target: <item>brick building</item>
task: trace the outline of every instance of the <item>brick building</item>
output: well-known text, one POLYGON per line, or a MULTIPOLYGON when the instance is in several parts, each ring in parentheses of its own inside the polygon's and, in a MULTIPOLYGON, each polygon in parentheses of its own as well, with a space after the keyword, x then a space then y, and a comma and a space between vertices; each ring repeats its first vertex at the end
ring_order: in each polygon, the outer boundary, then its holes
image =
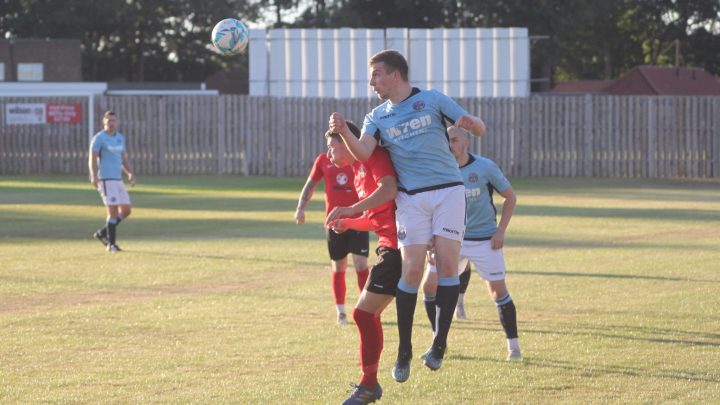
POLYGON ((81 56, 81 41, 77 39, 0 39, 0 82, 78 82, 82 81, 81 56))

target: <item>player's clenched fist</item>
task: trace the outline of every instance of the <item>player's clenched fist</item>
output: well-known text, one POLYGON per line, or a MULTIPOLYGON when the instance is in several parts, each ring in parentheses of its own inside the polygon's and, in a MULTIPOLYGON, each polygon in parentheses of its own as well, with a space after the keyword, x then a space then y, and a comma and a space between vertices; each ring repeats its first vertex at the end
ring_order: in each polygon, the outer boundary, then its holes
POLYGON ((346 121, 344 117, 341 113, 335 112, 331 114, 329 121, 329 130, 335 133, 339 134, 343 133, 347 126, 346 121))
POLYGON ((463 115, 455 122, 455 126, 469 131, 473 126, 475 123, 473 119, 469 116, 467 115, 463 115))

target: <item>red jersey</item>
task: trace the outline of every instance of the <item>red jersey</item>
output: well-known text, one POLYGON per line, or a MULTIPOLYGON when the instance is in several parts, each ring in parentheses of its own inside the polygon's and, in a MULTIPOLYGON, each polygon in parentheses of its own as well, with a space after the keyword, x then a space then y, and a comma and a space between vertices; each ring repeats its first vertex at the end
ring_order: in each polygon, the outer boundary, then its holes
MULTIPOLYGON (((365 162, 356 161, 352 166, 355 176, 354 185, 360 200, 366 198, 374 192, 378 187, 377 183, 382 177, 389 176, 397 177, 388 153, 384 148, 376 147, 369 159, 365 162)), ((396 207, 393 199, 380 206, 367 211, 368 217, 373 225, 375 232, 379 238, 378 245, 398 249, 397 233, 395 213, 396 207)))
POLYGON ((329 159, 325 153, 318 155, 313 164, 309 177, 317 182, 324 180, 326 211, 326 216, 335 206, 346 207, 353 205, 359 200, 353 185, 354 177, 351 167, 340 168, 336 167, 329 159))

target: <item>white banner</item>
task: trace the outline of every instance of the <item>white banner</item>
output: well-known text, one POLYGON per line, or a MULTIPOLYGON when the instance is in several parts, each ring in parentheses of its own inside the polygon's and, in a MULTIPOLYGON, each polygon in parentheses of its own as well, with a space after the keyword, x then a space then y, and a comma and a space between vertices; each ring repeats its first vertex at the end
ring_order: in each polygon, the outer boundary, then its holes
POLYGON ((5 122, 7 125, 30 124, 46 124, 47 120, 46 115, 46 103, 19 103, 17 104, 6 104, 5 118, 5 122))

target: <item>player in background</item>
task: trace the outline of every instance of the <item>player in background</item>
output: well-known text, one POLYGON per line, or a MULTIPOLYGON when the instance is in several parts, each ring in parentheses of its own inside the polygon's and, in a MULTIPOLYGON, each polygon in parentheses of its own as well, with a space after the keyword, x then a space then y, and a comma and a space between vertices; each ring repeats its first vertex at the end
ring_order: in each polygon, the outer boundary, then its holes
MULTIPOLYGON (((355 175, 355 187, 361 201, 348 207, 337 207, 331 211, 326 220, 326 226, 338 232, 345 232, 350 229, 373 230, 378 235, 377 260, 370 273, 370 278, 360 296, 353 312, 353 316, 359 332, 362 374, 360 382, 355 387, 344 405, 361 405, 373 402, 382 396, 382 389, 377 379, 377 374, 380 356, 383 348, 383 333, 380 316, 383 311, 393 299, 401 273, 401 255, 398 249, 395 216, 395 204, 393 200, 397 193, 396 175, 387 151, 377 148, 365 162, 358 161, 351 155, 338 134, 328 131, 326 135, 328 148, 328 155, 333 163, 339 167, 352 167, 355 175), (361 217, 354 217, 361 213, 361 217)), ((353 124, 348 122, 347 125, 354 136, 360 137, 360 130, 353 124)))
POLYGON ((469 261, 467 265, 464 269, 459 276, 460 285, 458 299, 455 310, 455 318, 459 320, 468 320, 465 310, 464 305, 464 297, 468 287, 471 276, 471 267, 469 261))
MULTIPOLYGON (((369 275, 367 260, 369 252, 369 232, 351 230, 340 235, 331 230, 325 229, 328 251, 331 263, 333 296, 337 312, 337 322, 341 325, 347 324, 347 318, 345 306, 347 255, 351 253, 354 266, 357 276, 358 288, 361 292, 369 275)), ((316 157, 307 180, 301 192, 294 217, 297 224, 305 224, 305 209, 320 181, 324 181, 325 187, 325 197, 326 215, 337 206, 349 206, 357 202, 358 198, 353 186, 354 177, 351 167, 339 168, 332 164, 325 152, 316 157)))
POLYGON ((116 242, 116 229, 122 220, 128 218, 131 213, 131 201, 122 179, 122 171, 126 173, 131 186, 135 185, 136 180, 129 163, 124 135, 117 131, 118 120, 116 114, 111 111, 106 111, 103 116, 103 130, 97 133, 91 140, 89 155, 90 182, 100 193, 107 212, 106 223, 104 227, 95 232, 93 236, 106 246, 107 252, 117 252, 121 251, 116 242))
MULTIPOLYGON (((518 338, 516 315, 516 308, 506 286, 506 269, 503 252, 504 236, 511 219, 517 199, 511 185, 495 162, 489 159, 469 153, 470 142, 466 131, 456 127, 449 127, 448 132, 450 147, 460 167, 465 182, 467 201, 467 224, 460 254, 461 258, 457 271, 463 271, 469 262, 473 263, 479 276, 485 281, 489 292, 497 307, 499 319, 507 339, 508 361, 518 361, 522 359, 518 338), (495 190, 505 199, 499 224, 496 219, 496 210, 493 200, 495 190)), ((438 278, 432 257, 429 257, 428 271, 423 284, 424 301, 432 330, 436 329, 437 317, 433 303, 438 283, 438 278)))
POLYGON ((398 238, 402 256, 402 275, 396 296, 399 338, 398 355, 392 374, 396 381, 404 383, 409 377, 412 354, 412 328, 418 292, 424 268, 427 246, 431 244, 436 248, 438 269, 440 277, 436 301, 439 322, 432 346, 432 353, 424 359, 424 365, 434 371, 441 367, 448 335, 459 293, 459 281, 457 269, 460 248, 465 226, 465 189, 458 165, 448 147, 446 128, 452 123, 479 136, 485 134, 485 126, 482 120, 471 115, 449 97, 435 90, 421 90, 412 86, 408 80, 408 65, 403 55, 394 50, 384 50, 372 56, 369 61, 370 71, 370 86, 384 102, 365 116, 361 139, 356 139, 347 128, 344 117, 336 112, 331 115, 329 125, 332 131, 340 134, 354 157, 361 161, 367 160, 378 145, 384 147, 389 153, 398 176, 397 217, 398 238))

